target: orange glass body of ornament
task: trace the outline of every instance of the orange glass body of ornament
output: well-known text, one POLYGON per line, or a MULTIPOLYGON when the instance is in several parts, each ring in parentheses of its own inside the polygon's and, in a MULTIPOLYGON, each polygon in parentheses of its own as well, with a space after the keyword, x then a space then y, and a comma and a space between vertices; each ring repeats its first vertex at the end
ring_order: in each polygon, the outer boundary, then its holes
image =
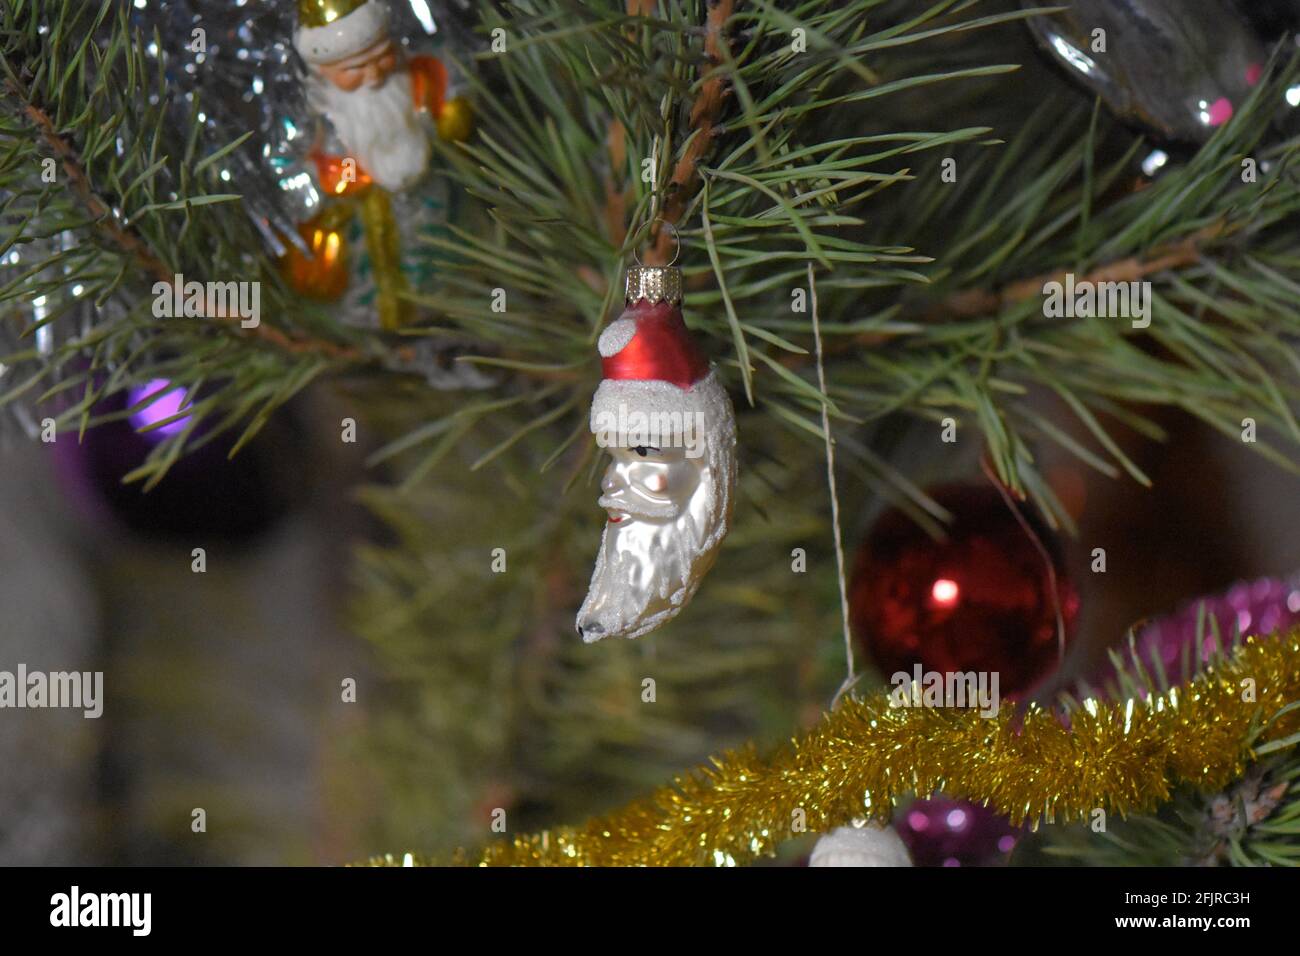
POLYGON ((323 153, 317 153, 312 157, 316 165, 321 190, 328 195, 338 197, 356 195, 372 184, 373 180, 367 172, 356 164, 355 160, 348 157, 331 156, 323 153))
POLYGON ((326 214, 321 214, 299 226, 299 232, 310 251, 310 256, 306 255, 296 246, 291 246, 280 262, 281 273, 293 289, 302 295, 320 301, 331 302, 339 299, 347 290, 350 277, 347 239, 343 232, 343 224, 331 222, 326 214))

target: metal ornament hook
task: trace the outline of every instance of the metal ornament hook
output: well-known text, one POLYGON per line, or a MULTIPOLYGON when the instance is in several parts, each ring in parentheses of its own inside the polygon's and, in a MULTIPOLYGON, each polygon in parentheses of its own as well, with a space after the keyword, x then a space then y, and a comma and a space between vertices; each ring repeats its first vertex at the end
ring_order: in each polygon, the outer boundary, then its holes
POLYGON ((640 243, 639 238, 646 229, 651 228, 657 223, 661 223, 667 226, 672 232, 674 247, 673 257, 665 267, 672 267, 679 258, 681 245, 679 233, 674 223, 657 216, 640 227, 634 235, 632 250, 634 261, 638 267, 645 267, 637 253, 640 243))

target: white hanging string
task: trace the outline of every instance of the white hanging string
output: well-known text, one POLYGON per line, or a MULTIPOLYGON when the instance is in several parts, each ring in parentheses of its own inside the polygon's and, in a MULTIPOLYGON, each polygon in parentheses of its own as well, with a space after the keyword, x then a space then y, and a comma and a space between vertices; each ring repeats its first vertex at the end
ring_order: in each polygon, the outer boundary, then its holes
POLYGON ((843 546, 840 527, 839 506, 834 461, 834 443, 831 431, 816 291, 813 265, 809 261, 807 268, 811 314, 819 388, 822 394, 821 418, 826 451, 827 474, 832 510, 832 524, 842 617, 842 622, 846 661, 846 678, 837 691, 832 703, 832 709, 837 706, 842 696, 851 689, 857 680, 850 628, 850 617, 843 546))

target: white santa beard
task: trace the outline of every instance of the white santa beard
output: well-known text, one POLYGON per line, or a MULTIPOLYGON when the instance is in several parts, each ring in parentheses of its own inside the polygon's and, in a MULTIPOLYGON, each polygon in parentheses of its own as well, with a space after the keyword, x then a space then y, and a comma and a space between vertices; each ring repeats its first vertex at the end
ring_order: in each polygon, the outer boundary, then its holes
POLYGON ((584 639, 590 642, 609 636, 638 637, 672 618, 693 594, 705 568, 695 568, 706 556, 699 553, 695 521, 688 512, 669 522, 649 521, 628 517, 617 524, 606 526, 588 594, 578 616, 584 639))
POLYGON ((693 595, 713 562, 730 517, 713 484, 717 480, 730 481, 730 469, 720 476, 716 467, 707 470, 687 503, 672 520, 658 520, 630 515, 605 527, 588 594, 578 614, 578 626, 584 641, 593 642, 609 636, 640 637, 674 617, 693 595))
POLYGON ((330 120, 341 143, 362 169, 380 185, 394 191, 405 189, 414 184, 427 169, 431 153, 431 147, 421 114, 415 107, 412 97, 409 71, 398 71, 389 75, 384 83, 377 88, 362 86, 349 93, 315 77, 310 92, 315 107, 330 120))

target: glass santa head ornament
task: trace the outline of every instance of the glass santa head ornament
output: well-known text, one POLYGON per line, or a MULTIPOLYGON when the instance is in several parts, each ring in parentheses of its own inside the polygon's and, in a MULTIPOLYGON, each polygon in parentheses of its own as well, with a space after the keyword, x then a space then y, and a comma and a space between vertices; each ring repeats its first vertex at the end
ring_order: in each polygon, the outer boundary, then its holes
POLYGON ((627 272, 624 313, 604 330, 598 343, 604 377, 594 396, 589 426, 612 459, 601 480, 599 504, 608 514, 587 597, 577 615, 577 632, 588 643, 607 637, 637 638, 659 627, 677 615, 695 593, 714 560, 730 523, 736 482, 736 433, 732 404, 716 373, 686 330, 681 311, 682 278, 677 268, 636 266, 627 272))

